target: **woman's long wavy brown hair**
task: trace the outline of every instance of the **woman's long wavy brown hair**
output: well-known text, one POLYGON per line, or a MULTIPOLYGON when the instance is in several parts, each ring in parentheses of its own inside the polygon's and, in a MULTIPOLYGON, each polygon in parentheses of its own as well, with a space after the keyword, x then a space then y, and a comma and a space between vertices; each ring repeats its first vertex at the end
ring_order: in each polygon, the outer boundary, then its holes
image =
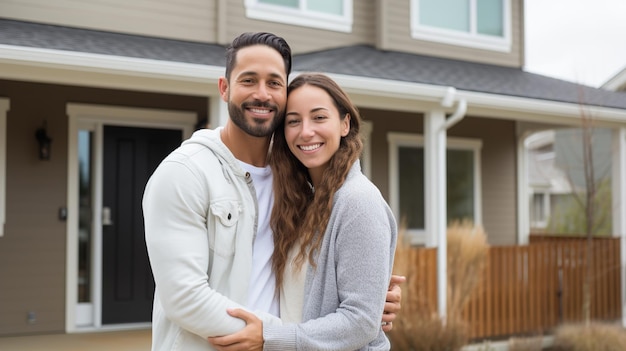
POLYGON ((272 258, 272 268, 276 275, 276 284, 278 288, 282 287, 284 271, 288 263, 289 252, 296 245, 300 245, 299 252, 295 259, 296 268, 300 270, 307 257, 311 265, 315 266, 314 256, 320 247, 325 230, 331 214, 334 193, 342 186, 351 167, 361 154, 362 144, 359 133, 360 125, 360 114, 345 92, 328 76, 317 73, 300 74, 288 86, 287 95, 305 85, 321 88, 332 98, 342 120, 350 114, 350 129, 347 135, 341 138, 340 145, 323 174, 321 182, 313 191, 307 168, 291 153, 285 140, 284 121, 279 125, 274 135, 269 161, 274 175, 274 189, 275 199, 270 222, 273 233, 275 246, 272 258))

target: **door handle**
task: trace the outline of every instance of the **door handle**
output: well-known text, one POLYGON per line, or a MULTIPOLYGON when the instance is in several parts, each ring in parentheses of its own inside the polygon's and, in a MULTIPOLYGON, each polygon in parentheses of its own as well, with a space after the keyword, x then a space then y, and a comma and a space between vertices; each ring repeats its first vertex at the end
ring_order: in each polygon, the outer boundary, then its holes
POLYGON ((105 206, 105 207, 102 208, 102 225, 105 226, 109 226, 114 224, 111 218, 111 210, 110 208, 105 206))

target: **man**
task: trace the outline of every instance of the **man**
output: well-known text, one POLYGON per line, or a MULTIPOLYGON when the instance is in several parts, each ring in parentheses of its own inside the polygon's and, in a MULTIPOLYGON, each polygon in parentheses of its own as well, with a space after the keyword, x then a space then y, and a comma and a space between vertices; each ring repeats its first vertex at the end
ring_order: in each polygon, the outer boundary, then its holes
MULTIPOLYGON (((211 350, 207 337, 231 334, 244 328, 245 321, 227 315, 227 309, 244 308, 255 312, 263 323, 276 323, 279 310, 271 264, 273 240, 269 223, 272 201, 272 178, 267 159, 271 135, 282 118, 286 104, 286 89, 291 68, 291 51, 285 40, 270 33, 245 33, 235 39, 227 51, 225 77, 220 78, 218 86, 222 99, 228 103, 229 119, 223 128, 199 131, 162 161, 148 182, 143 201, 146 243, 156 285, 153 312, 152 350, 211 350)), ((382 321, 392 321, 399 308, 400 288, 396 288, 388 295, 387 312, 382 321)))

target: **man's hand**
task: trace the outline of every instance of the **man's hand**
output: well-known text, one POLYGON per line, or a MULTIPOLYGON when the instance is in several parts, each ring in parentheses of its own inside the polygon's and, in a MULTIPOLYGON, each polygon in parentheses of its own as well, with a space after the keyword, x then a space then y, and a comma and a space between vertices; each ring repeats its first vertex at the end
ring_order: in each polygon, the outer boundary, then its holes
POLYGON ((401 309, 401 289, 400 284, 404 283, 407 279, 403 276, 393 275, 391 277, 389 288, 386 296, 386 300, 383 313, 382 320, 382 328, 384 332, 389 332, 393 327, 392 323, 396 318, 401 309))
POLYGON ((211 337, 207 339, 218 351, 263 350, 263 325, 261 320, 254 315, 254 314, 241 309, 230 309, 226 311, 233 317, 240 318, 246 322, 246 327, 243 329, 231 335, 216 337, 211 337))

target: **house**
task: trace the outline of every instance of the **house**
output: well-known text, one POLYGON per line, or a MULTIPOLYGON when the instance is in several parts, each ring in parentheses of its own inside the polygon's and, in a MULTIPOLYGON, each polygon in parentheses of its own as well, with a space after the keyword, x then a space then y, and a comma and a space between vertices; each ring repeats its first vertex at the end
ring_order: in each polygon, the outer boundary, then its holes
POLYGON ((414 243, 434 247, 443 245, 447 220, 468 217, 484 226, 491 245, 526 244, 530 223, 524 139, 534 132, 561 126, 579 126, 581 104, 591 112, 599 125, 609 129, 617 147, 612 160, 614 180, 613 234, 626 233, 626 166, 626 94, 582 86, 524 71, 524 0, 493 0, 484 8, 470 1, 468 7, 451 9, 434 0, 343 0, 331 2, 254 0, 205 0, 132 2, 115 0, 50 2, 42 0, 0 2, 0 282, 0 335, 38 334, 148 327, 153 287, 144 245, 140 201, 144 183, 161 158, 205 120, 213 126, 224 124, 228 112, 217 91, 217 80, 223 74, 225 45, 243 31, 271 31, 286 38, 294 52, 294 72, 323 71, 335 78, 354 100, 366 121, 363 169, 389 201, 398 218, 405 219, 414 243))
POLYGON ((585 147, 589 150, 588 166, 593 165, 593 181, 588 184, 594 187, 595 208, 594 235, 611 235, 611 209, 612 155, 613 149, 612 130, 608 128, 600 128, 590 125, 588 130, 590 137, 588 147, 582 142, 584 130, 582 126, 562 127, 540 131, 528 136, 525 140, 528 163, 527 167, 529 187, 530 227, 531 233, 553 233, 580 235, 585 233, 585 210, 579 201, 588 191, 587 186, 586 169, 584 155, 585 147))
POLYGON ((612 91, 626 91, 626 67, 623 68, 623 69, 604 83, 601 87, 601 88, 612 91))

